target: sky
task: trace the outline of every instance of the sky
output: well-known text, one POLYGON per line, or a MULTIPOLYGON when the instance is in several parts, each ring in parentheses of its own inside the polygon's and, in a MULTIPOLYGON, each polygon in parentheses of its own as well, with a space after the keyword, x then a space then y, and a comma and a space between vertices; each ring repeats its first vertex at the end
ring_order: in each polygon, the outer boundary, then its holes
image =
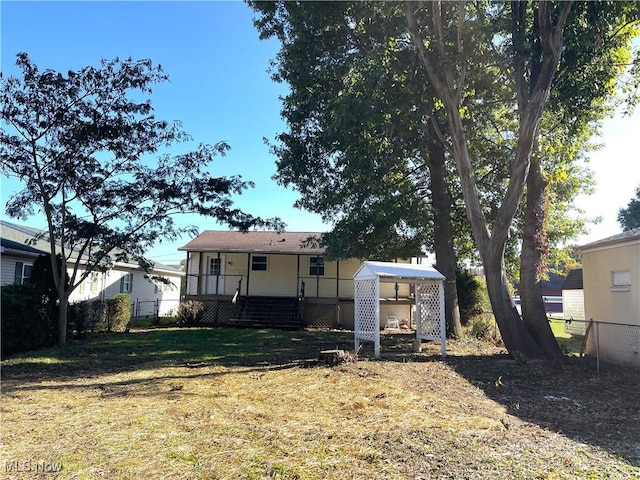
MULTIPOLYGON (((1 0, 0 5, 0 63, 3 75, 16 74, 15 59, 18 52, 27 52, 38 68, 65 71, 98 64, 102 58, 148 58, 161 65, 170 78, 170 82, 155 86, 151 99, 157 119, 181 121, 185 131, 194 137, 193 145, 179 145, 173 153, 183 153, 202 143, 228 142, 232 148, 225 157, 216 159, 212 173, 217 176, 238 174, 254 183, 256 187, 235 198, 235 205, 249 213, 266 218, 278 216, 285 222, 289 231, 326 231, 332 228, 316 215, 292 207, 299 194, 274 183, 272 177, 276 172, 275 159, 262 139, 272 140, 287 128, 280 115, 282 96, 286 95, 287 87, 272 81, 268 70, 280 47, 276 40, 260 40, 253 23, 254 13, 247 5, 240 1, 158 2, 81 2, 16 2, 1 0)), ((596 178, 596 193, 590 197, 580 197, 575 205, 585 210, 590 218, 603 217, 602 223, 591 225, 589 234, 580 237, 575 243, 583 244, 621 232, 616 219, 618 210, 628 204, 640 182, 640 111, 633 116, 612 118, 605 126, 601 150, 590 155, 590 166, 596 178)), ((176 249, 191 240, 183 237, 180 241, 158 245, 148 252, 150 258, 165 264, 176 264, 186 256, 176 249)), ((1 177, 1 219, 22 223, 7 217, 3 208, 9 196, 21 187, 15 180, 1 177)), ((197 225, 200 230, 225 228, 212 220, 199 217, 181 217, 175 222, 181 225, 197 225)), ((32 227, 45 228, 44 218, 35 217, 28 222, 32 227)))

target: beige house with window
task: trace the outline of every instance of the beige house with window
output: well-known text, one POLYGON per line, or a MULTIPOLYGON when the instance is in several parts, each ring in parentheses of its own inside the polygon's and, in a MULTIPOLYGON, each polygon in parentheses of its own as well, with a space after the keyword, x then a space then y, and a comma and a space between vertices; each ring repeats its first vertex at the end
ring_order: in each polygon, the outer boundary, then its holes
POLYGON ((588 346, 590 353, 594 353, 597 347, 602 360, 618 363, 640 366, 640 227, 580 247, 583 266, 584 307, 586 321, 593 320, 599 323, 590 332, 588 346))
MULTIPOLYGON (((232 324, 254 326, 298 327, 308 325, 352 328, 354 323, 354 275, 362 264, 361 259, 328 260, 319 242, 322 234, 318 232, 284 232, 262 231, 243 232, 210 230, 204 232, 179 249, 186 252, 186 298, 205 302, 206 307, 204 322, 215 324, 232 324)), ((386 314, 400 318, 410 318, 412 299, 409 284, 386 284, 381 294, 384 299, 382 327, 386 326, 386 314)), ((396 260, 401 263, 409 263, 409 260, 396 260)))

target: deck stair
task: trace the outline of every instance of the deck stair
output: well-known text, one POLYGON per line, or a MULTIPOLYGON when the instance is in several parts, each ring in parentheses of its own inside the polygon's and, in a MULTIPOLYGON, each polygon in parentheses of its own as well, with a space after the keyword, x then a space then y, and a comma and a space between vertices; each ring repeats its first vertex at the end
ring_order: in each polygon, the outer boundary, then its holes
POLYGON ((262 328, 297 329, 302 327, 298 312, 298 300, 294 298, 268 297, 240 297, 237 301, 235 314, 231 318, 224 322, 230 326, 262 328))

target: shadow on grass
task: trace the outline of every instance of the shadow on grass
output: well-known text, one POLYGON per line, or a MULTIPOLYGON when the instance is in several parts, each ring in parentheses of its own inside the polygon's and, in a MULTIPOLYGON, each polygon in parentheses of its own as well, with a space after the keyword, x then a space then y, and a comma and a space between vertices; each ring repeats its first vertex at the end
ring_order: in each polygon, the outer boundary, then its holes
MULTIPOLYGON (((185 367, 182 377, 191 378, 221 375, 226 372, 199 371, 200 366, 242 367, 246 372, 292 368, 315 364, 320 350, 331 349, 353 350, 353 331, 289 331, 212 328, 137 330, 126 334, 96 335, 82 341, 73 341, 65 348, 44 349, 2 360, 3 391, 6 395, 14 391, 42 388, 83 388, 83 384, 73 385, 73 379, 89 378, 109 396, 126 394, 131 385, 177 379, 175 374, 163 374, 163 368, 185 367), (152 377, 109 383, 101 382, 99 376, 106 374, 147 370, 154 370, 152 377), (56 380, 44 387, 42 381, 56 380)), ((490 398, 504 406, 509 414, 575 440, 601 447, 624 458, 633 465, 640 466, 640 409, 637 404, 640 391, 640 375, 638 371, 610 365, 598 376, 593 366, 583 359, 568 356, 565 363, 531 362, 520 366, 505 354, 493 355, 466 353, 457 353, 453 347, 444 362, 490 398)), ((426 344, 423 353, 413 354, 412 334, 382 335, 383 360, 399 362, 428 362, 441 361, 438 343, 426 344)), ((367 341, 359 354, 362 359, 373 359, 373 345, 367 341)))
POLYGON ((618 366, 610 365, 606 372, 597 374, 590 359, 569 357, 561 364, 546 362, 531 362, 520 366, 507 355, 484 356, 451 356, 445 361, 472 384, 484 391, 487 397, 505 406, 507 413, 551 431, 562 434, 576 441, 590 444, 604 449, 624 458, 632 465, 640 467, 640 409, 637 404, 640 391, 640 373, 636 370, 618 366))
POLYGON ((200 328, 135 330, 128 333, 93 335, 83 340, 73 340, 64 348, 55 347, 29 352, 2 360, 2 375, 5 380, 20 380, 25 385, 30 382, 52 379, 58 380, 134 371, 140 369, 196 365, 200 363, 212 365, 258 367, 298 366, 316 359, 320 350, 337 348, 348 349, 353 346, 353 333, 344 331, 293 331, 216 328, 200 328))

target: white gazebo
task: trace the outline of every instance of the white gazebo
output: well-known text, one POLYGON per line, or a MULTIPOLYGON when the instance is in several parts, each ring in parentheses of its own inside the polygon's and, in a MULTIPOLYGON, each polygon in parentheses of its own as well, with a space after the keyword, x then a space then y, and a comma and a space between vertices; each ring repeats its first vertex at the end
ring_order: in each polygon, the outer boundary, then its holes
POLYGON ((446 338, 444 296, 444 276, 434 268, 424 265, 383 262, 365 261, 354 275, 355 299, 355 349, 357 353, 361 341, 372 341, 375 345, 374 350, 376 359, 380 357, 380 283, 406 283, 415 285, 416 312, 415 316, 416 334, 416 339, 440 341, 442 357, 446 356, 446 338))

